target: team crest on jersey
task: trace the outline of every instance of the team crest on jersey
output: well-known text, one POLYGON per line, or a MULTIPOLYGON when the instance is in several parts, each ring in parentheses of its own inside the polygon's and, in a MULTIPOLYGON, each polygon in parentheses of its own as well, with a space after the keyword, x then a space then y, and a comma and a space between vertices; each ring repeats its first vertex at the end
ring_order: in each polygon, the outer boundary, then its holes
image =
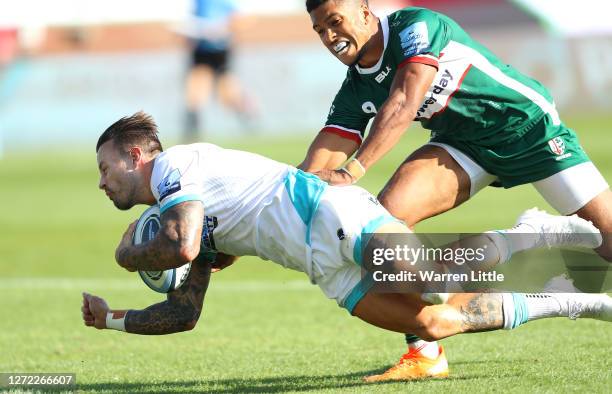
POLYGON ((181 190, 180 180, 181 176, 179 169, 175 169, 161 181, 157 187, 158 192, 159 196, 159 200, 162 200, 172 194, 180 190, 181 190))
POLYGON ((565 143, 561 137, 556 137, 548 141, 548 144, 552 152, 558 156, 563 155, 565 151, 565 143))
POLYGON ((400 32, 399 35, 404 57, 409 57, 414 56, 429 48, 430 44, 427 26, 426 22, 418 22, 409 26, 400 32))

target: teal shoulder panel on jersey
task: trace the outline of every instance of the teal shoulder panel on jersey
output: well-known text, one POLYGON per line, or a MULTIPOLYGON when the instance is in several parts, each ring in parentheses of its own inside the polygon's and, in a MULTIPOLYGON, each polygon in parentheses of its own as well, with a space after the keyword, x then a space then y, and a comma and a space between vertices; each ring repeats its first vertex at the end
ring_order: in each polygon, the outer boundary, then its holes
POLYGON ((285 188, 289 196, 290 200, 296 211, 306 226, 306 244, 311 245, 310 236, 313 217, 318 208, 322 195, 328 185, 315 175, 298 170, 289 172, 285 180, 285 188))

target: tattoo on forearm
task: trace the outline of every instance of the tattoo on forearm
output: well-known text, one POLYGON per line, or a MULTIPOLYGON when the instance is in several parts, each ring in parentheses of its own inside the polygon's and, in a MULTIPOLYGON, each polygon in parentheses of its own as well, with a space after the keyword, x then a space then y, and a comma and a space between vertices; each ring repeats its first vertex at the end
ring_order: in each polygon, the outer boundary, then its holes
POLYGON ((473 298, 465 305, 460 305, 460 311, 462 319, 462 329, 466 332, 472 332, 487 331, 497 329, 503 326, 502 300, 500 294, 475 294, 473 298))
POLYGON ((173 206, 162 215, 162 228, 159 235, 148 243, 125 249, 122 254, 123 260, 128 262, 131 267, 140 270, 164 270, 176 266, 176 262, 180 260, 181 249, 186 245, 199 244, 203 219, 203 210, 199 201, 190 201, 173 206))
POLYGON ((210 274, 210 264, 194 264, 187 280, 181 287, 168 294, 167 300, 139 311, 131 310, 127 313, 125 320, 126 332, 145 335, 158 335, 169 334, 188 330, 194 327, 201 313, 204 297, 209 284, 210 274))

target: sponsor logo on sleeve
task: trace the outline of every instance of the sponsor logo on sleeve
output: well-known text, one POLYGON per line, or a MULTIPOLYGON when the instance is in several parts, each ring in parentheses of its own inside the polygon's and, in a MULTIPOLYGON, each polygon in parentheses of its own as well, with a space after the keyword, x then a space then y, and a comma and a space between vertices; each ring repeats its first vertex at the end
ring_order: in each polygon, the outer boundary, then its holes
POLYGON ((181 176, 179 169, 174 169, 171 173, 164 178, 157 187, 158 192, 160 201, 169 196, 181 190, 180 180, 181 176))
POLYGON ((427 26, 425 22, 418 22, 409 26, 400 32, 399 35, 404 57, 411 57, 421 53, 430 47, 428 31, 427 26))

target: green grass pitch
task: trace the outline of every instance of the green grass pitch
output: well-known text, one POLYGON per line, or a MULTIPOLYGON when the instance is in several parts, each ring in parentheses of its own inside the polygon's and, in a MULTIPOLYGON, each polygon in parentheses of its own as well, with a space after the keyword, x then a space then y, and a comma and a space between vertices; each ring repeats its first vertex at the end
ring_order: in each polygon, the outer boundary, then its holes
MULTIPOLYGON (((163 298, 147 289, 136 275, 124 271, 114 263, 114 249, 128 223, 136 218, 143 208, 119 213, 97 188, 98 179, 93 146, 61 151, 9 153, 0 160, 1 195, 0 214, 0 372, 75 372, 80 392, 198 392, 221 393, 248 392, 470 392, 610 392, 612 381, 610 354, 612 339, 612 328, 602 322, 559 319, 534 322, 511 332, 496 332, 458 336, 444 340, 452 375, 446 380, 368 385, 361 382, 361 376, 385 369, 403 353, 405 347, 402 335, 376 329, 352 318, 307 281, 305 276, 253 258, 244 258, 233 267, 213 275, 200 322, 192 332, 162 337, 133 336, 113 331, 98 331, 82 326, 80 314, 81 290, 104 297, 112 308, 142 308, 163 298)), ((504 191, 490 188, 456 210, 418 225, 417 232, 475 232, 512 225, 520 211, 535 205, 550 209, 530 185, 504 191)), ((612 178, 612 136, 609 117, 571 118, 567 123, 578 131, 583 145, 609 182, 612 178)), ((216 141, 224 146, 246 149, 297 165, 303 157, 310 139, 282 137, 216 141)), ((424 131, 410 130, 397 148, 383 161, 371 170, 361 184, 376 194, 405 155, 427 139, 424 131)))

